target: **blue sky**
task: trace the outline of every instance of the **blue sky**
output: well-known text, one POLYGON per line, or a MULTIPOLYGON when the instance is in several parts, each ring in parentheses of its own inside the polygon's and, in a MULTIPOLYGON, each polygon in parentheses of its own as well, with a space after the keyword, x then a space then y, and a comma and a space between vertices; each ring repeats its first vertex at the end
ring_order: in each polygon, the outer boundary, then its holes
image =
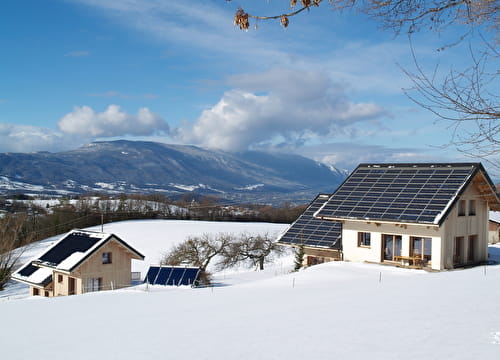
MULTIPOLYGON (((473 161, 450 148, 439 148, 451 138, 449 126, 408 99, 401 89, 410 87, 410 82, 400 68, 414 70, 408 38, 380 30, 378 24, 360 14, 331 12, 325 5, 292 19, 288 29, 282 29, 277 22, 259 22, 257 30, 241 31, 232 25, 232 16, 239 6, 258 14, 276 14, 287 8, 288 1, 188 0, 181 1, 153 0, 18 0, 2 2, 0 15, 0 152, 60 151, 71 149, 94 140, 133 139, 196 145, 230 151, 266 149, 294 152, 343 168, 351 169, 362 162, 473 161)), ((413 46, 422 66, 431 73, 437 63, 443 70, 464 65, 467 43, 439 53, 435 50, 458 34, 453 29, 443 34, 425 32, 413 35, 413 46)))

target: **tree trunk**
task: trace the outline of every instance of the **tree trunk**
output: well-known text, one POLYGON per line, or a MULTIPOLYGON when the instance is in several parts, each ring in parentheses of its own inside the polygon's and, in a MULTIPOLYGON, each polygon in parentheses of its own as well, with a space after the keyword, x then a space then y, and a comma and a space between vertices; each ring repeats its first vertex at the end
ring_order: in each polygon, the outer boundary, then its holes
POLYGON ((260 257, 262 258, 259 258, 259 268, 260 270, 264 270, 264 257, 260 257))

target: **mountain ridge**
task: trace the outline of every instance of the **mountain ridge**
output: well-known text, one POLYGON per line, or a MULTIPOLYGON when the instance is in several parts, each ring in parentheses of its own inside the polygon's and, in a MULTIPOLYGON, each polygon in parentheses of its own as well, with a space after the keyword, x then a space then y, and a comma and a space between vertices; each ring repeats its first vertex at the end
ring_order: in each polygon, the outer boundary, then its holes
POLYGON ((32 153, 0 153, 0 193, 8 193, 32 190, 36 192, 66 194, 78 194, 92 192, 115 193, 142 193, 161 192, 169 196, 179 195, 186 192, 194 192, 204 195, 216 195, 222 198, 238 201, 269 202, 290 201, 308 201, 319 192, 332 192, 346 177, 345 172, 330 167, 299 155, 257 151, 249 151, 234 153, 206 149, 190 145, 180 145, 141 141, 116 140, 94 142, 69 151, 53 153, 44 152, 32 153))

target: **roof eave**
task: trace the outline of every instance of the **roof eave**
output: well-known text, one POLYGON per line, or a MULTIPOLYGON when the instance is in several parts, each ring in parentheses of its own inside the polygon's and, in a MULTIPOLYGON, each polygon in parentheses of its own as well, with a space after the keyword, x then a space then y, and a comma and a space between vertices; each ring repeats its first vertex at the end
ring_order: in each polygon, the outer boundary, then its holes
POLYGON ((40 283, 36 283, 28 281, 22 278, 15 276, 15 274, 13 274, 12 276, 11 274, 11 279, 28 285, 33 286, 44 288, 52 282, 52 278, 51 280, 52 275, 48 276, 45 280, 40 283))
POLYGON ((438 226, 441 224, 435 223, 422 222, 400 221, 384 220, 380 219, 364 218, 349 218, 333 217, 329 217, 323 216, 325 217, 317 217, 323 220, 343 222, 348 221, 357 222, 374 223, 397 224, 407 225, 430 226, 438 226))

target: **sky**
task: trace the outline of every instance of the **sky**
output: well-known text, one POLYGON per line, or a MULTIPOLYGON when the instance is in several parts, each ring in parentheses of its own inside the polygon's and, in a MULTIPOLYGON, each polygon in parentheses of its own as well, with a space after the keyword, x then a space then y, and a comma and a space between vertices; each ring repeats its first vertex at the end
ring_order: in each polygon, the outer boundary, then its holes
MULTIPOLYGON (((326 4, 290 19, 290 26, 285 30, 275 21, 260 21, 248 31, 241 31, 233 25, 233 16, 239 5, 252 14, 273 15, 289 10, 287 0, 244 1, 206 0, 9 0, 1 3, 0 15, 0 152, 66 151, 93 141, 124 139, 186 144, 227 151, 267 150, 297 153, 340 168, 351 170, 360 162, 395 162, 474 161, 446 145, 452 136, 451 124, 441 120, 410 100, 403 90, 412 86, 404 71, 415 71, 409 37, 380 29, 380 25, 365 16, 347 11, 340 13, 331 11, 326 4)), ((460 35, 462 30, 458 27, 439 34, 426 30, 411 36, 411 43, 420 67, 432 74, 436 66, 447 71, 452 67, 466 66, 468 43, 437 51, 443 45, 460 35)))

